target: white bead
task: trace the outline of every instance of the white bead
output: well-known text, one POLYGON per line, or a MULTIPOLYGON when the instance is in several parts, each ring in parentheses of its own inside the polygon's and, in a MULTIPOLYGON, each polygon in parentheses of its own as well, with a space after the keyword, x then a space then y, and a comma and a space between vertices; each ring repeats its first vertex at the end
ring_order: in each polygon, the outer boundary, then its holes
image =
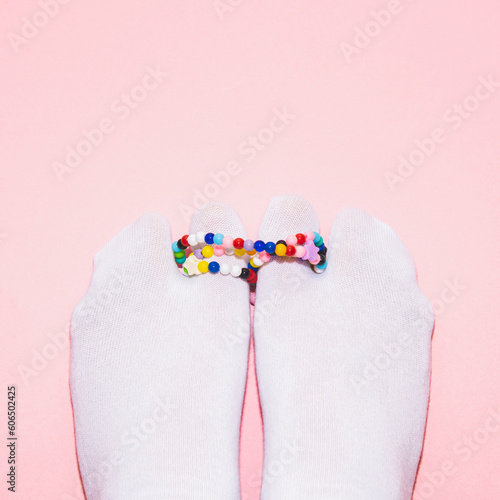
POLYGON ((232 247, 228 248, 225 248, 225 254, 228 255, 233 255, 234 253, 234 248, 232 247))
POLYGON ((231 275, 234 277, 239 277, 239 276, 241 273, 241 267, 236 265, 233 265, 231 268, 231 275))
POLYGON ((198 243, 204 243, 205 239, 205 233, 201 231, 200 231, 196 233, 196 239, 198 243))
POLYGON ((253 262, 256 267, 259 267, 263 265, 263 262, 257 257, 253 257, 253 262))
POLYGON ((320 274, 324 272, 326 268, 321 269, 319 268, 315 265, 313 267, 314 272, 318 274, 320 274))
POLYGON ((188 236, 188 242, 190 246, 195 246, 198 242, 197 238, 195 234, 192 234, 188 236))
POLYGON ((231 269, 229 265, 227 264, 221 264, 220 267, 220 273, 223 275, 227 275, 230 273, 231 269))

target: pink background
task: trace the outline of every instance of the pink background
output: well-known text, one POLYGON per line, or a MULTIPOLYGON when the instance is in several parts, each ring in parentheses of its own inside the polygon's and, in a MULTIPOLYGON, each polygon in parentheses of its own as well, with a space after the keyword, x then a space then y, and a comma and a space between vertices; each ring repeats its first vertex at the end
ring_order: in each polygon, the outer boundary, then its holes
MULTIPOLYGON (((148 1, 66 1, 65 6, 46 0, 51 17, 42 15, 41 1, 1 1, 1 57, 0 300, 2 406, 8 384, 18 386, 18 499, 82 499, 76 458, 68 380, 69 351, 63 340, 72 309, 88 287, 94 253, 122 228, 149 210, 165 213, 177 236, 189 226, 181 210, 192 203, 196 188, 235 207, 253 238, 270 196, 295 191, 309 198, 317 209, 326 236, 337 211, 344 206, 359 206, 393 226, 416 260, 421 287, 436 306, 431 399, 425 445, 414 497, 444 500, 500 498, 500 427, 484 429, 490 412, 500 411, 500 377, 498 320, 499 180, 500 87, 478 88, 481 78, 499 81, 500 9, 497 0, 440 2, 402 0, 315 2, 291 0, 148 1), (82 161, 58 180, 53 169, 54 162, 64 162, 68 146, 74 147, 104 119, 109 131, 82 161), (132 90, 139 101, 132 110, 116 103, 142 81, 148 67, 158 66, 168 74, 153 90, 132 90), (414 152, 415 171, 405 170, 392 191, 385 172, 397 172, 400 154, 408 158, 419 142, 434 136, 439 143, 424 142, 428 156, 414 152), (266 130, 277 108, 295 116, 273 136, 266 130), (230 161, 238 162, 227 186, 211 184, 210 173, 222 171, 230 161), (249 153, 248 136, 261 134, 260 151, 249 153), (341 48, 356 42, 356 53, 349 57, 341 48), (391 8, 392 15, 374 13, 391 8), (28 27, 31 19, 43 27, 28 27)), ((241 480, 244 499, 258 499, 262 449, 261 423, 252 362, 250 370, 242 434, 241 480)), ((0 457, 2 477, 6 468, 5 448, 0 457)))

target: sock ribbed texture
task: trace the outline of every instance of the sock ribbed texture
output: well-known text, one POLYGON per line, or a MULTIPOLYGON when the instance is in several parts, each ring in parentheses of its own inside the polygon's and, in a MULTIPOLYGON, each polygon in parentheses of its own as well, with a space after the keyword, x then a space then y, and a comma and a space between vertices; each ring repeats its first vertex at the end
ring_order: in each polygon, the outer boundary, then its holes
MULTIPOLYGON (((219 275, 181 276, 173 258, 169 224, 161 214, 147 214, 122 231, 95 256, 92 280, 86 295, 74 310, 71 326, 71 369, 70 378, 79 465, 87 500, 227 500, 240 499, 238 459, 240 421, 246 378, 249 341, 249 286, 242 280, 219 275)), ((210 203, 195 212, 189 233, 200 231, 245 236, 244 228, 233 210, 220 203, 210 203)), ((219 262, 237 263, 236 257, 223 257, 219 262)))
MULTIPOLYGON (((328 246, 328 268, 320 275, 295 259, 280 258, 267 264, 259 271, 254 320, 256 367, 264 421, 265 447, 262 500, 393 500, 410 499, 422 446, 429 394, 430 366, 430 344, 433 325, 432 307, 418 287, 414 264, 408 252, 391 228, 360 210, 346 208, 338 214, 333 225, 328 246)), ((275 241, 300 232, 319 229, 318 218, 309 202, 297 196, 284 196, 272 199, 259 230, 259 240, 275 241)))

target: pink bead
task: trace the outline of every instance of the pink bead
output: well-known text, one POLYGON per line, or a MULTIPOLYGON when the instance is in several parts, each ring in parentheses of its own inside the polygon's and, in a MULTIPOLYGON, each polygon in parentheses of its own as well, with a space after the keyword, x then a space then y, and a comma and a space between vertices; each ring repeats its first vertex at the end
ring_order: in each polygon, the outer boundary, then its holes
POLYGON ((213 250, 214 248, 214 253, 216 256, 220 256, 224 255, 225 251, 224 252, 224 247, 221 245, 214 245, 213 250))
POLYGON ((299 246, 296 247, 296 252, 295 257, 300 258, 304 257, 306 251, 304 247, 299 245, 299 246))
POLYGON ((297 239, 295 235, 289 235, 286 239, 287 245, 290 245, 295 246, 297 243, 297 239))
POLYGON ((306 240, 309 241, 309 240, 314 241, 315 237, 314 233, 311 231, 306 231, 308 232, 304 233, 306 237, 306 240))
POLYGON ((271 257, 270 256, 267 252, 263 251, 264 252, 260 252, 259 256, 260 260, 264 263, 269 261, 271 257))
POLYGON ((312 261, 309 262, 313 265, 319 264, 320 260, 320 256, 318 254, 317 258, 312 261))
POLYGON ((229 236, 225 236, 223 239, 223 240, 222 244, 224 248, 229 248, 233 246, 233 238, 229 236))

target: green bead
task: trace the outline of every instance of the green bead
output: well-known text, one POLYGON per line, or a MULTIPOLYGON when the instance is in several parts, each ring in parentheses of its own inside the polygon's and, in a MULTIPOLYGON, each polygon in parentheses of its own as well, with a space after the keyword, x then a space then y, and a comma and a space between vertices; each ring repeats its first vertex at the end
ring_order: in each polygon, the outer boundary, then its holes
POLYGON ((183 251, 177 251, 179 252, 174 252, 174 257, 177 258, 183 258, 181 257, 185 256, 185 252, 183 251))
POLYGON ((315 239, 315 246, 320 247, 321 247, 322 244, 323 246, 323 239, 320 235, 318 242, 317 243, 315 239))

